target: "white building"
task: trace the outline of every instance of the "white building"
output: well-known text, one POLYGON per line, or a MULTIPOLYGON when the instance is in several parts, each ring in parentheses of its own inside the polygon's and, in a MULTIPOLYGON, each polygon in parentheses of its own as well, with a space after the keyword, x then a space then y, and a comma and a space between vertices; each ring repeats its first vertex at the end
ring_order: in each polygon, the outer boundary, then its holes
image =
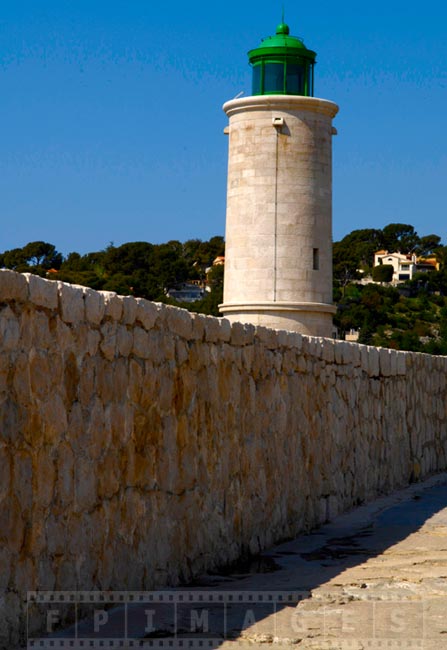
POLYGON ((435 257, 417 257, 415 253, 403 254, 399 252, 391 253, 385 250, 381 250, 374 254, 374 267, 382 265, 389 265, 393 266, 393 270, 392 283, 396 284, 412 279, 415 273, 428 272, 439 269, 439 264, 435 257))
POLYGON ((374 266, 387 265, 393 266, 393 273, 392 282, 395 283, 401 282, 412 279, 413 276, 416 271, 417 261, 416 254, 412 253, 408 254, 397 253, 390 253, 384 249, 374 254, 374 266))

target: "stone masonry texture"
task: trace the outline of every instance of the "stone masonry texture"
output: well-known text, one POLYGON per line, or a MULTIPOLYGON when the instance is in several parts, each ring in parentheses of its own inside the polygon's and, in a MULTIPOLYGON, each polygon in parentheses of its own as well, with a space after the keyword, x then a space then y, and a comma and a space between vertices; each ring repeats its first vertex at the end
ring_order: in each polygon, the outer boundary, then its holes
MULTIPOLYGON (((392 351, 235 323, 145 301, 0 270, 0 647, 14 648, 24 641, 27 590, 134 590, 173 585, 235 559, 248 550, 253 553, 327 521, 355 505, 446 468, 447 358, 392 351)), ((30 632, 37 622, 29 616, 30 632)))

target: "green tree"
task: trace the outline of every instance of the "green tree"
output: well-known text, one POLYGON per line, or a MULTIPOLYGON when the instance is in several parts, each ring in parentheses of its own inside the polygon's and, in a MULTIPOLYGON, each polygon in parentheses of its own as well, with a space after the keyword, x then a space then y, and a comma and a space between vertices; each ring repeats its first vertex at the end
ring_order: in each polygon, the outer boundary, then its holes
POLYGON ((413 226, 408 224, 392 223, 383 228, 383 238, 384 248, 390 252, 397 252, 406 253, 414 250, 418 246, 420 245, 420 240, 413 226))
POLYGON ((5 251, 2 255, 2 266, 6 267, 6 268, 19 271, 23 270, 24 271, 28 270, 27 267, 27 263, 28 261, 23 251, 23 248, 16 248, 9 250, 5 251))
POLYGON ((344 287, 350 282, 360 277, 359 270, 368 272, 373 265, 373 254, 383 246, 383 240, 382 231, 375 229, 362 229, 353 231, 347 235, 340 241, 333 244, 333 267, 334 279, 337 284, 344 287))
POLYGON ((382 265, 375 266, 372 270, 372 279, 376 282, 391 282, 393 275, 394 269, 392 265, 388 264, 380 264, 382 265))
POLYGON ((435 234, 432 234, 421 237, 418 248, 418 253, 421 255, 430 255, 435 254, 436 250, 440 247, 441 243, 441 237, 435 234))
POLYGON ((35 241, 27 244, 23 249, 23 253, 28 263, 32 266, 38 267, 40 266, 45 269, 56 268, 54 269, 59 269, 63 260, 62 254, 56 251, 55 245, 42 241, 35 241))

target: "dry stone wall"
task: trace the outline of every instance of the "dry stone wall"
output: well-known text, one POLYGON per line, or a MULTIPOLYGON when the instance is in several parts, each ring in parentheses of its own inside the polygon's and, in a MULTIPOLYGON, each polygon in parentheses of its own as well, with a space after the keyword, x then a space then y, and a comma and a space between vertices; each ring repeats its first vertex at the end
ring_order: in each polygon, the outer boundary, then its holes
POLYGON ((247 550, 254 552, 317 525, 360 502, 446 468, 447 358, 391 351, 229 322, 150 302, 0 270, 0 647, 15 647, 25 634, 24 604, 27 590, 114 589, 145 589, 172 584, 232 560, 247 550))

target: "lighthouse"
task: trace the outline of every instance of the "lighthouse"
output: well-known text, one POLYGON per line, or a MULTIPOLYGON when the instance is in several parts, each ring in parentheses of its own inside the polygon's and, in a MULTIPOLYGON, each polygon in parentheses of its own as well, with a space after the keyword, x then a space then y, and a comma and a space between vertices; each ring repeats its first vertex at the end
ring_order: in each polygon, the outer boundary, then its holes
POLYGON ((331 123, 339 108, 331 101, 314 97, 314 72, 316 53, 306 47, 301 39, 290 35, 289 27, 283 22, 276 28, 276 34, 263 40, 258 48, 251 50, 248 55, 252 70, 252 95, 227 101, 222 107, 229 118, 229 125, 225 130, 229 137, 224 294, 221 313, 230 320, 325 337, 332 337, 332 319, 335 309, 332 300, 332 137, 336 132, 331 123))

